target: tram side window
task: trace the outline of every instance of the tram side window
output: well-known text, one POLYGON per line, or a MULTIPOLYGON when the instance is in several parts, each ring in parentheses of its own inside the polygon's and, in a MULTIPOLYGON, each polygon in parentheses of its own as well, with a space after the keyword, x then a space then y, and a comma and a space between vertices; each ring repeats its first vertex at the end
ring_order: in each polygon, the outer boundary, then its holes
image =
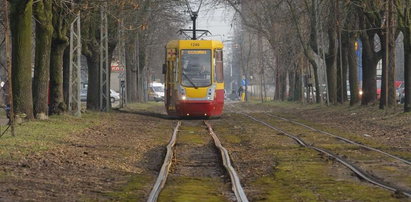
POLYGON ((221 50, 216 50, 215 53, 216 62, 215 66, 216 76, 216 80, 219 84, 220 83, 224 82, 223 65, 223 51, 221 50))

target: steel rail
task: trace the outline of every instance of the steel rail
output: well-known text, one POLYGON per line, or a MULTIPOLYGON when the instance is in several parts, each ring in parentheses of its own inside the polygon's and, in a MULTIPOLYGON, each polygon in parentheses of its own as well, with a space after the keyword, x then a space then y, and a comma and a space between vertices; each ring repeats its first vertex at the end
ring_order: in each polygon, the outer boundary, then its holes
POLYGON ((232 167, 230 158, 228 152, 222 145, 216 134, 214 132, 210 124, 206 121, 204 121, 204 122, 208 129, 209 133, 212 137, 216 146, 220 151, 223 162, 223 164, 228 173, 229 173, 232 184, 232 189, 235 194, 236 198, 238 202, 249 202, 240 182, 240 180, 237 173, 233 167, 232 167))
POLYGON ((296 141, 300 145, 305 147, 322 153, 336 160, 348 168, 361 178, 375 185, 383 188, 397 193, 401 193, 408 197, 411 197, 411 191, 407 191, 388 184, 381 181, 371 176, 354 165, 348 161, 333 153, 324 149, 310 145, 306 143, 301 139, 298 137, 279 128, 273 126, 252 116, 242 112, 237 112, 251 119, 272 129, 283 134, 284 135, 296 141))
POLYGON ((154 185, 152 190, 151 191, 147 201, 150 202, 156 202, 160 193, 164 186, 166 182, 169 172, 170 167, 172 163, 172 159, 174 155, 173 149, 175 145, 179 128, 181 125, 181 121, 179 121, 176 126, 174 130, 173 134, 168 145, 167 146, 167 151, 164 162, 161 168, 160 172, 154 185))
POLYGON ((298 125, 302 126, 316 132, 322 133, 322 134, 330 136, 342 141, 373 151, 378 152, 387 156, 393 158, 409 165, 411 165, 411 161, 409 161, 400 157, 396 156, 381 150, 365 145, 337 135, 332 134, 328 132, 313 128, 302 123, 288 119, 275 115, 271 114, 266 112, 265 114, 272 117, 286 121, 298 125))

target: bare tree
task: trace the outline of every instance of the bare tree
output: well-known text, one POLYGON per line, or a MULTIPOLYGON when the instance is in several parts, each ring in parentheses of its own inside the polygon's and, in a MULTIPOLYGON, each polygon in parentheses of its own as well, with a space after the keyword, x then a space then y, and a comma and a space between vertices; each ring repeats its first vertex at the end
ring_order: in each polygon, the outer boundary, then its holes
POLYGON ((36 118, 43 119, 47 118, 48 112, 48 95, 50 72, 50 62, 51 46, 53 30, 52 17, 53 14, 52 9, 52 0, 42 0, 36 2, 33 7, 34 11, 34 16, 36 19, 36 48, 34 72, 33 85, 33 91, 34 111, 36 118))
POLYGON ((11 19, 10 24, 12 36, 12 66, 13 64, 12 77, 13 93, 14 109, 17 115, 21 117, 25 116, 29 119, 34 118, 33 113, 32 88, 31 70, 32 52, 32 10, 33 0, 10 0, 10 15, 11 19))

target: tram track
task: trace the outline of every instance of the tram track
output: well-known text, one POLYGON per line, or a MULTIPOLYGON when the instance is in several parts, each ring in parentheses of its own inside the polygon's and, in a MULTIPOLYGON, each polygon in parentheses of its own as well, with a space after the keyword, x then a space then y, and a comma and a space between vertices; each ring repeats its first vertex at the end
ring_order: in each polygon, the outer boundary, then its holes
POLYGON ((347 143, 351 144, 373 151, 380 153, 386 156, 397 160, 409 165, 411 165, 411 161, 405 159, 394 155, 376 148, 360 143, 354 141, 347 138, 336 135, 328 132, 311 127, 300 122, 289 119, 270 113, 266 112, 265 114, 268 116, 282 120, 297 125, 301 126, 310 130, 316 132, 332 137, 347 143))
POLYGON ((243 112, 237 112, 249 118, 278 132, 282 135, 284 135, 292 139, 302 146, 316 151, 326 155, 331 158, 334 159, 349 169, 358 176, 362 179, 370 183, 380 187, 396 193, 400 193, 407 197, 411 198, 411 190, 405 190, 394 185, 389 184, 378 178, 361 169, 353 163, 338 155, 332 152, 322 148, 315 146, 312 144, 308 144, 301 138, 284 130, 274 126, 268 123, 243 112))
MULTIPOLYGON (((411 199, 411 191, 407 189, 401 188, 386 182, 380 178, 360 168, 356 165, 345 158, 330 151, 326 149, 315 146, 312 142, 312 144, 307 143, 304 139, 292 133, 268 123, 249 114, 237 109, 234 113, 240 114, 250 119, 271 129, 277 131, 281 135, 285 136, 292 139, 300 145, 307 148, 314 150, 327 156, 337 161, 349 169, 354 173, 360 178, 370 183, 385 189, 396 193, 401 194, 411 199)), ((348 139, 334 135, 337 139, 351 144, 351 142, 356 143, 348 139), (349 141, 343 141, 347 139, 349 141)), ((310 127, 312 131, 320 132, 317 129, 310 127)), ((362 144, 363 148, 367 148, 368 146, 363 145, 362 144)), ((386 154, 383 151, 378 153, 386 154)), ((386 155, 392 158, 393 155, 386 155)), ((354 145, 360 146, 358 145, 362 145, 358 143, 354 145)), ((399 160, 397 158, 403 159, 399 157, 393 159, 399 160)), ((374 148, 372 151, 379 150, 374 148)), ((407 163, 407 159, 406 162, 402 161, 400 162, 407 163)), ((268 114, 265 111, 264 114, 268 114)), ((231 107, 235 108, 234 106, 231 107)))
MULTIPOLYGON (((152 202, 157 201, 165 187, 167 187, 167 181, 171 174, 175 176, 184 173, 191 173, 192 177, 199 175, 205 168, 216 166, 215 170, 211 170, 209 175, 215 175, 219 178, 221 174, 220 168, 224 168, 225 174, 231 185, 232 193, 236 201, 244 202, 248 201, 247 197, 242 187, 237 173, 231 164, 231 160, 227 150, 222 145, 216 134, 214 132, 211 125, 207 121, 203 121, 202 127, 206 126, 207 132, 212 138, 207 145, 203 146, 207 149, 199 151, 201 147, 193 147, 186 145, 179 146, 178 139, 179 133, 185 132, 181 128, 183 122, 178 121, 171 138, 167 146, 167 150, 164 161, 155 183, 150 193, 147 201, 152 202), (194 161, 185 159, 187 155, 183 154, 188 152, 190 157, 200 152, 202 157, 196 156, 194 161), (209 152, 211 147, 219 150, 214 153, 218 153, 221 155, 216 155, 209 152), (214 158, 221 158, 221 160, 217 159, 214 158), (214 144, 211 146, 211 142, 214 144)), ((189 131, 189 133, 194 133, 198 131, 189 131)))

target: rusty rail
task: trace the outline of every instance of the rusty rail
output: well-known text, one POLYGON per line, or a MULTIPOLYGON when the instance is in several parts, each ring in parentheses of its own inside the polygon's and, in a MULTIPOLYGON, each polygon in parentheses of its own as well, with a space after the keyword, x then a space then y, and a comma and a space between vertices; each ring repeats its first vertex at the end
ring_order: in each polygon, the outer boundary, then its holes
POLYGON ((240 180, 237 173, 233 167, 232 167, 230 158, 228 152, 222 145, 216 134, 214 132, 210 124, 206 121, 204 121, 204 122, 208 129, 210 134, 211 135, 213 139, 215 144, 220 151, 223 162, 223 164, 228 173, 229 173, 232 184, 232 189, 235 194, 236 198, 238 202, 249 202, 240 182, 240 180))
MULTIPOLYGON (((169 172, 170 167, 171 167, 174 154, 173 150, 176 143, 178 130, 181 125, 180 120, 174 130, 173 134, 169 143, 167 146, 167 152, 162 166, 158 176, 154 185, 150 193, 147 202, 156 202, 161 192, 165 185, 169 172)), ((240 202, 249 202, 242 187, 237 173, 233 167, 232 167, 230 158, 228 152, 222 145, 216 134, 214 132, 211 126, 208 122, 204 121, 204 124, 207 126, 209 133, 212 137, 216 147, 220 150, 221 155, 223 162, 223 164, 228 173, 229 173, 232 184, 232 189, 236 197, 236 200, 240 202)))
POLYGON ((411 161, 409 161, 400 157, 396 156, 381 150, 362 144, 343 137, 324 131, 311 127, 299 122, 281 117, 279 116, 268 113, 266 113, 266 115, 289 122, 294 124, 299 125, 306 128, 311 130, 315 132, 318 132, 322 134, 330 136, 342 141, 370 150, 380 153, 386 156, 390 157, 407 164, 410 165, 411 165, 411 161))
POLYGON ((260 120, 248 114, 241 112, 237 112, 249 118, 278 132, 282 135, 286 136, 294 140, 300 145, 324 154, 334 159, 342 164, 348 168, 358 176, 368 182, 385 189, 389 190, 393 192, 400 193, 406 196, 411 198, 411 191, 407 190, 404 190, 395 186, 388 184, 368 174, 364 171, 357 167, 352 163, 345 159, 331 152, 326 150, 306 143, 300 138, 295 135, 294 135, 274 126, 270 124, 260 120))
POLYGON ((174 155, 173 149, 175 145, 179 128, 181 125, 181 121, 179 121, 176 126, 174 130, 173 134, 168 145, 167 146, 167 151, 164 162, 162 166, 159 174, 147 201, 149 202, 153 202, 157 201, 158 197, 166 182, 172 162, 172 159, 174 155))

